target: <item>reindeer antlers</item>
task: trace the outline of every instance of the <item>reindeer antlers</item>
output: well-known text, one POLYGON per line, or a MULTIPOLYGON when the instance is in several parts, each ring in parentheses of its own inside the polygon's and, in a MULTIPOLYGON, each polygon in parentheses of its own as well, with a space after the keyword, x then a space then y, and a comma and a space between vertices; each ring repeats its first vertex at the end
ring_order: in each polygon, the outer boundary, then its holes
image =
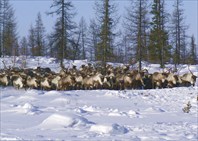
POLYGON ((188 70, 189 70, 191 74, 193 74, 192 71, 191 71, 189 66, 190 66, 188 63, 188 70))

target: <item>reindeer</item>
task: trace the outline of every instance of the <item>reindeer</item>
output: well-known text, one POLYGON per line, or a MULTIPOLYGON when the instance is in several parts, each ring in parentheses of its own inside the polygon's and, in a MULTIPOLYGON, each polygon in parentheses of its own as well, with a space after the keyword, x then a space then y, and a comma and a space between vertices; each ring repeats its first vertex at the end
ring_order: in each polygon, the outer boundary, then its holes
POLYGON ((35 77, 27 76, 26 85, 26 87, 38 89, 39 87, 39 80, 35 77))
POLYGON ((10 79, 9 75, 5 74, 0 74, 0 85, 7 86, 9 85, 10 79))
POLYGON ((188 67, 189 73, 187 73, 183 74, 180 78, 182 82, 182 86, 188 86, 192 85, 195 86, 197 76, 195 76, 192 72, 189 67, 189 64, 188 67))
POLYGON ((40 82, 40 86, 42 90, 51 90, 51 80, 47 77, 45 77, 41 79, 40 82))
POLYGON ((96 73, 96 74, 91 76, 87 76, 84 78, 83 79, 82 84, 85 89, 102 88, 101 87, 103 86, 103 82, 104 76, 100 73, 96 73))
POLYGON ((167 74, 165 73, 154 72, 152 75, 152 88, 164 88, 165 87, 167 83, 166 78, 167 78, 167 74))
POLYGON ((70 75, 67 75, 63 77, 58 81, 58 90, 68 90, 74 88, 75 82, 75 78, 74 77, 70 75))

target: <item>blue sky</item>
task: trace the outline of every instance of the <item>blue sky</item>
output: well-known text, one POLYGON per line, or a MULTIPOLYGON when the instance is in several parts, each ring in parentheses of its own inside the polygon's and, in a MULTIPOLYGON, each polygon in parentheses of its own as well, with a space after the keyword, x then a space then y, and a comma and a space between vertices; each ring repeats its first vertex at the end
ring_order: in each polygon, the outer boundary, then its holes
MULTIPOLYGON (((11 4, 12 4, 14 9, 15 9, 16 14, 15 14, 18 25, 18 30, 19 36, 26 36, 30 27, 31 24, 35 24, 35 20, 38 12, 40 12, 42 16, 43 22, 47 32, 48 33, 51 31, 54 24, 56 18, 51 16, 46 16, 45 12, 50 11, 50 7, 52 3, 52 0, 11 0, 11 4)), ((198 1, 196 0, 184 0, 183 3, 183 7, 185 11, 186 20, 186 24, 189 25, 189 29, 187 34, 192 35, 193 33, 196 39, 196 43, 198 44, 198 1)), ((72 0, 73 3, 77 12, 77 14, 74 20, 78 23, 81 17, 83 16, 86 20, 88 23, 90 18, 93 18, 95 13, 93 8, 94 4, 94 0, 72 0)), ((127 0, 116 0, 116 4, 117 3, 119 7, 118 6, 120 16, 122 17, 125 12, 125 7, 129 5, 129 1, 127 0)), ((172 9, 173 1, 175 0, 168 0, 166 1, 167 7, 167 11, 168 9, 170 13, 172 13, 172 9)))

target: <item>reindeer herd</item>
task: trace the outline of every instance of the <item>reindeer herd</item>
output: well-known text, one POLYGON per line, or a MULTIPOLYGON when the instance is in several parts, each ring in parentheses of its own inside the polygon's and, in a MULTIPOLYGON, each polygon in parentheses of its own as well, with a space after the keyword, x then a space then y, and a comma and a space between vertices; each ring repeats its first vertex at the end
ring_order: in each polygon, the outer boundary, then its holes
POLYGON ((168 72, 155 72, 151 74, 146 69, 140 71, 132 69, 127 65, 118 67, 114 67, 111 65, 106 65, 105 72, 103 67, 99 66, 95 67, 91 64, 86 65, 82 65, 78 70, 75 65, 71 68, 62 68, 59 72, 55 72, 48 68, 44 68, 38 67, 35 69, 21 69, 17 68, 1 69, 0 72, 0 86, 13 86, 17 89, 29 89, 52 90, 81 90, 104 89, 118 90, 129 89, 145 89, 166 88, 170 88, 184 86, 188 86, 195 85, 196 80, 197 76, 193 75, 191 71, 187 73, 180 76, 170 71, 168 72))

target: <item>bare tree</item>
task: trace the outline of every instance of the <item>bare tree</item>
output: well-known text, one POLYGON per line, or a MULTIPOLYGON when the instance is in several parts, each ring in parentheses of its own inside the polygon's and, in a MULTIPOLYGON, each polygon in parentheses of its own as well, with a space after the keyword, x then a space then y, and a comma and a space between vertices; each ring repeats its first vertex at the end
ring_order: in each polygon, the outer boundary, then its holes
POLYGON ((96 55, 97 53, 98 55, 97 50, 97 46, 99 42, 99 27, 95 20, 93 19, 91 19, 90 22, 88 34, 88 52, 90 60, 95 61, 97 60, 96 55))
POLYGON ((128 46, 127 45, 127 39, 124 33, 123 35, 121 30, 120 30, 117 35, 117 38, 118 42, 117 40, 116 45, 114 51, 116 62, 122 63, 127 62, 126 59, 128 57, 127 52, 127 50, 126 52, 128 46))
POLYGON ((126 34, 124 38, 125 38, 125 41, 128 41, 127 38, 130 38, 131 42, 132 49, 135 54, 135 59, 138 60, 139 64, 139 70, 141 70, 142 66, 142 60, 146 60, 148 55, 148 44, 148 30, 149 26, 148 13, 148 1, 146 0, 132 0, 131 3, 131 4, 127 9, 127 14, 124 21, 124 25, 126 32, 125 32, 126 34))
POLYGON ((183 32, 181 38, 181 48, 180 46, 181 50, 181 54, 180 52, 181 56, 181 63, 185 64, 186 62, 187 64, 188 50, 189 40, 188 42, 189 37, 190 36, 186 35, 186 30, 181 31, 183 32))
POLYGON ((72 49, 70 51, 70 59, 74 60, 79 59, 81 59, 82 53, 80 42, 81 36, 81 32, 80 31, 76 31, 75 33, 75 37, 74 35, 70 41, 70 42, 72 49))
POLYGON ((182 42, 186 40, 185 32, 188 28, 189 27, 185 25, 184 9, 182 9, 182 0, 175 0, 175 2, 173 6, 174 6, 174 10, 172 16, 172 24, 171 28, 172 38, 172 43, 174 47, 174 51, 173 56, 174 54, 174 59, 175 67, 177 66, 175 65, 182 63, 182 58, 181 60, 182 54, 182 48, 180 47, 184 46, 185 42, 182 42))
POLYGON ((197 62, 197 58, 198 60, 197 55, 197 47, 195 43, 195 39, 193 34, 191 37, 190 47, 189 56, 189 62, 188 63, 192 64, 196 64, 197 62))
POLYGON ((17 32, 16 30, 17 26, 15 20, 14 11, 8 0, 0 0, 0 56, 9 55, 14 55, 13 52, 15 46, 16 48, 17 39, 18 41, 17 32))
POLYGON ((25 68, 27 64, 26 65, 27 61, 26 63, 28 51, 28 43, 26 37, 24 37, 21 39, 20 46, 20 53, 22 56, 22 68, 25 68))
POLYGON ((82 59, 86 59, 86 51, 87 37, 87 25, 85 20, 83 16, 80 21, 79 25, 80 39, 81 37, 80 42, 82 54, 82 59))
POLYGON ((50 36, 50 42, 53 48, 53 49, 57 48, 56 50, 58 51, 57 56, 60 61, 60 64, 62 68, 63 66, 63 59, 65 58, 69 58, 70 53, 69 52, 69 40, 72 29, 74 29, 76 25, 75 24, 72 20, 73 16, 74 18, 75 13, 73 12, 72 11, 74 7, 71 1, 63 0, 53 0, 53 5, 52 3, 51 8, 55 9, 53 11, 48 13, 49 14, 54 14, 58 16, 58 18, 57 18, 54 30, 55 30, 50 36))
POLYGON ((28 41, 28 45, 30 48, 31 55, 34 56, 36 55, 36 50, 35 52, 36 45, 35 32, 35 30, 33 26, 31 25, 29 30, 28 41))
MULTIPOLYGON (((43 24, 42 19, 40 12, 39 12, 37 16, 36 23, 34 30, 35 31, 31 31, 36 33, 35 34, 35 46, 34 50, 35 48, 34 52, 35 54, 33 55, 38 56, 42 56, 46 53, 44 53, 45 49, 45 28, 43 24)), ((31 33, 33 34, 35 33, 31 33)))
POLYGON ((3 31, 2 33, 3 27, 3 5, 2 0, 0 0, 0 58, 2 56, 3 44, 3 31))

